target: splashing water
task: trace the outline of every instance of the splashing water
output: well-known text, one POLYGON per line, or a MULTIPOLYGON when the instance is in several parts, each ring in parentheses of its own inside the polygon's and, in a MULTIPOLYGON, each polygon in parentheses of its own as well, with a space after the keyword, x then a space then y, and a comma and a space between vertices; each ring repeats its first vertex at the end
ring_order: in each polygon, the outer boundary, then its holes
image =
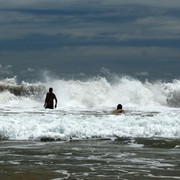
POLYGON ((103 77, 95 77, 84 80, 47 79, 47 81, 32 83, 23 82, 17 85, 16 79, 7 79, 0 82, 0 108, 1 112, 0 117, 1 121, 0 130, 0 139, 36 139, 49 138, 67 140, 74 138, 82 139, 87 138, 103 138, 126 137, 157 137, 180 138, 180 131, 179 133, 180 126, 179 104, 180 96, 180 81, 176 80, 166 83, 158 81, 152 83, 148 82, 142 82, 136 79, 124 76, 125 77, 118 77, 113 81, 109 81, 103 77), (55 93, 58 99, 58 105, 57 109, 51 110, 45 110, 43 107, 45 95, 49 87, 53 87, 55 93), (124 106, 126 113, 118 116, 110 114, 120 102, 124 106))

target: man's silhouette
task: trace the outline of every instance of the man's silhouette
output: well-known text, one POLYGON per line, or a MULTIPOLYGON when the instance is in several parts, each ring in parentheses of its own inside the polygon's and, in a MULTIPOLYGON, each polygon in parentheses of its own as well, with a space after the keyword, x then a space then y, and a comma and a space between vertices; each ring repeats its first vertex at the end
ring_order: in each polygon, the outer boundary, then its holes
POLYGON ((49 91, 46 95, 44 107, 46 108, 53 109, 54 107, 54 99, 55 101, 55 109, 57 106, 57 100, 56 96, 53 92, 53 88, 49 88, 49 91))

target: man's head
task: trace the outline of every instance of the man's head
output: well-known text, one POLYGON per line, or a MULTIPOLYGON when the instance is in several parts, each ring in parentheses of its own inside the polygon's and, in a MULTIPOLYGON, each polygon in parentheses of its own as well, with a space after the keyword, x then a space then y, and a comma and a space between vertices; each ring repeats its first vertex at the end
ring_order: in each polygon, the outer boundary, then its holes
POLYGON ((122 105, 120 104, 118 104, 117 107, 117 109, 122 109, 122 105))
POLYGON ((50 94, 51 93, 53 92, 53 88, 51 86, 49 89, 50 94))

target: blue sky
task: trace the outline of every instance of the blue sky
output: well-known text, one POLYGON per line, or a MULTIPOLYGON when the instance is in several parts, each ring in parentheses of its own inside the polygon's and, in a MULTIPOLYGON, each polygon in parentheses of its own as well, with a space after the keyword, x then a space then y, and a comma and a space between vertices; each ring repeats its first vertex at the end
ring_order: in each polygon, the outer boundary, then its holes
POLYGON ((82 0, 32 0, 27 2, 24 0, 0 0, 0 76, 10 76, 18 74, 33 74, 38 71, 43 69, 48 70, 57 74, 87 74, 98 74, 101 70, 105 68, 112 72, 134 76, 143 76, 147 78, 153 76, 171 78, 179 78, 180 74, 179 70, 180 66, 180 0, 82 0))

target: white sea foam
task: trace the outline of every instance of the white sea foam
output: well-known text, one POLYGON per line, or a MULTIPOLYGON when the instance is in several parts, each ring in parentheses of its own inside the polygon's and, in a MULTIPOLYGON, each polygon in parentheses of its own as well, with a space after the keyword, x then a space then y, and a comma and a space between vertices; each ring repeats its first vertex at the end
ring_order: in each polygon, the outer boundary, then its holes
POLYGON ((11 81, 2 81, 0 84, 2 88, 0 95, 0 118, 1 122, 0 127, 0 139, 7 139, 23 140, 49 138, 67 140, 71 139, 102 138, 127 137, 145 137, 180 138, 180 112, 179 108, 180 88, 180 81, 176 80, 168 83, 156 82, 152 83, 148 82, 144 83, 136 79, 125 77, 116 77, 116 81, 110 82, 102 77, 97 77, 86 80, 65 80, 59 79, 38 83, 27 83, 17 84, 15 80, 11 81), (57 109, 51 110, 45 110, 43 107, 45 93, 51 85, 58 99, 58 105, 57 109), (112 115, 111 112, 115 107, 119 103, 123 104, 126 113, 121 115, 112 115), (13 93, 15 88, 24 86, 23 94, 18 95, 13 93), (5 84, 10 87, 3 89, 5 84))
POLYGON ((1 138, 16 139, 22 140, 46 138, 50 138, 66 140, 73 139, 102 138, 125 137, 151 137, 180 138, 180 131, 179 133, 180 126, 180 115, 179 111, 174 111, 170 113, 164 113, 160 112, 157 114, 150 113, 146 113, 142 112, 136 115, 131 114, 131 112, 126 113, 121 115, 101 114, 95 113, 89 114, 78 112, 74 113, 62 111, 54 110, 53 111, 39 110, 36 109, 36 111, 26 112, 25 111, 19 112, 5 112, 0 116, 1 120, 0 130, 1 138))
POLYGON ((137 107, 141 108, 148 107, 156 109, 158 105, 159 106, 169 106, 178 107, 180 106, 179 102, 180 98, 180 81, 175 80, 175 81, 171 83, 167 83, 157 82, 153 83, 147 82, 143 83, 138 80, 126 77, 124 77, 117 79, 116 77, 116 82, 108 82, 105 78, 99 77, 94 78, 86 80, 88 81, 70 80, 67 81, 63 80, 56 80, 48 82, 45 85, 48 90, 48 86, 52 86, 57 96, 61 102, 61 108, 65 107, 85 108, 89 108, 93 109, 113 107, 119 103, 120 103, 126 106, 137 107))

